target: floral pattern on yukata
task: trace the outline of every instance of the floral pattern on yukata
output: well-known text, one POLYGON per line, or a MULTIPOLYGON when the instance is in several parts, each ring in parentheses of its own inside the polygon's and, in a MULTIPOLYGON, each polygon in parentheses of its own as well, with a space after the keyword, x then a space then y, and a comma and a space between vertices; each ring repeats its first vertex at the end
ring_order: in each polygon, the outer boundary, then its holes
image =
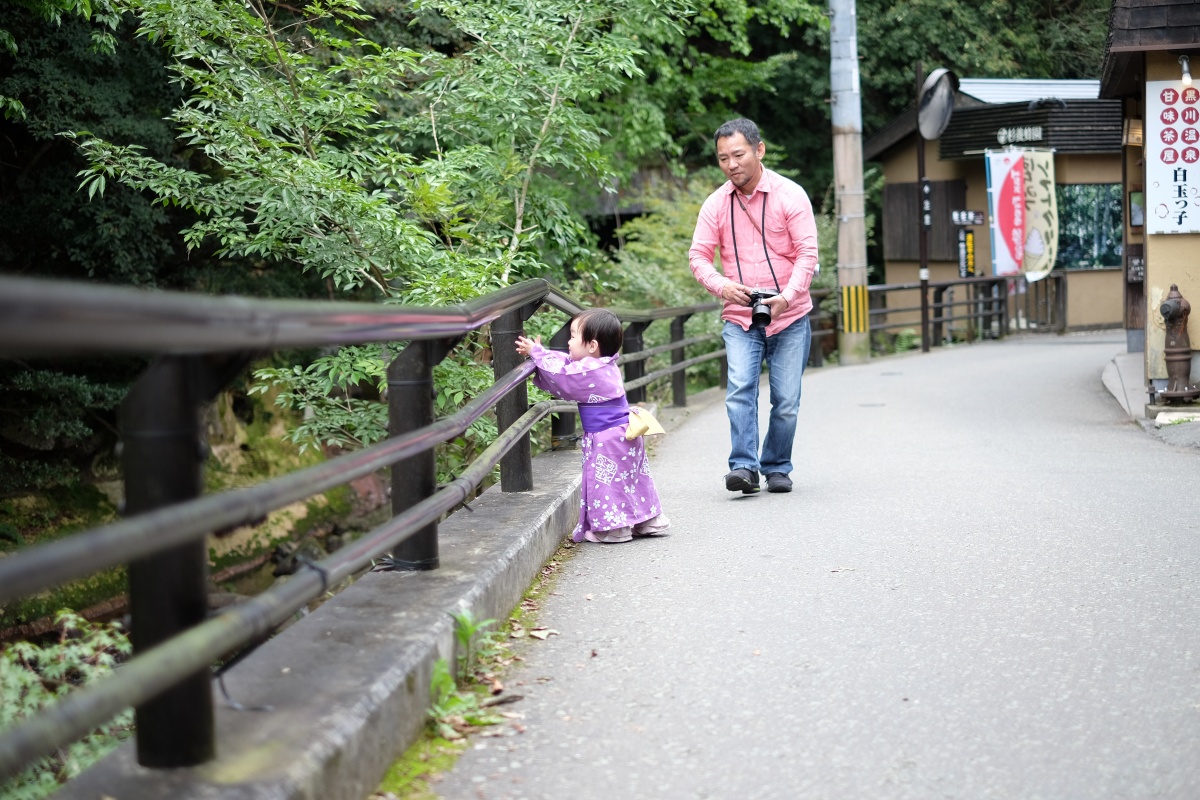
POLYGON ((651 476, 643 439, 625 440, 623 428, 618 427, 595 433, 585 433, 581 439, 583 459, 583 480, 581 486, 580 518, 571 538, 577 542, 582 541, 588 531, 605 531, 637 525, 661 514, 661 504, 651 476))

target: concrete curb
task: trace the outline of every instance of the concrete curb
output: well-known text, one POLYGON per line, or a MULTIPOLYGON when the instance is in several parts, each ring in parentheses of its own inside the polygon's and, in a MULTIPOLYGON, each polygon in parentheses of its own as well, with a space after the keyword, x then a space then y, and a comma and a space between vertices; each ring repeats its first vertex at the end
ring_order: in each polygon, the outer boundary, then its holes
POLYGON ((130 741, 65 787, 54 797, 93 800, 190 800, 194 798, 360 800, 376 789, 387 768, 416 738, 425 722, 432 666, 439 657, 454 661, 454 630, 450 613, 468 608, 477 619, 504 619, 576 522, 581 477, 578 451, 563 451, 534 458, 534 491, 506 494, 493 487, 471 505, 471 511, 460 510, 439 526, 441 568, 419 573, 369 573, 266 644, 227 674, 225 684, 232 699, 246 706, 270 706, 268 711, 236 711, 216 693, 217 760, 194 768, 151 770, 137 766, 135 744, 130 741))
POLYGON ((1148 400, 1144 387, 1143 372, 1143 353, 1119 353, 1107 364, 1102 373, 1102 382, 1118 402, 1129 417, 1136 420, 1146 418, 1145 410, 1148 400))

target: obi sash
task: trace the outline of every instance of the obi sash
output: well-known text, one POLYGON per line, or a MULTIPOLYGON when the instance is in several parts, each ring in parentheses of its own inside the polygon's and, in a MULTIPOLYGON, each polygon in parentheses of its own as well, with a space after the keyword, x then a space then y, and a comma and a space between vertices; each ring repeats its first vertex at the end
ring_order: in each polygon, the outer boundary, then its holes
POLYGON ((578 410, 584 432, 595 433, 611 428, 629 424, 629 407, 626 396, 622 396, 598 403, 578 403, 578 410))

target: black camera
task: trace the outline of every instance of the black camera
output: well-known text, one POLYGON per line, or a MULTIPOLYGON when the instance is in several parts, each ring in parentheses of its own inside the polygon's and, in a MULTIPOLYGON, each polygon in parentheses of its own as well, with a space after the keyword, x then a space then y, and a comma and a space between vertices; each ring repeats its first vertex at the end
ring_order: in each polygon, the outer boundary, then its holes
POLYGON ((770 306, 765 303, 766 299, 778 296, 778 292, 762 289, 752 289, 750 294, 749 301, 752 317, 752 328, 765 328, 772 322, 772 315, 770 306))

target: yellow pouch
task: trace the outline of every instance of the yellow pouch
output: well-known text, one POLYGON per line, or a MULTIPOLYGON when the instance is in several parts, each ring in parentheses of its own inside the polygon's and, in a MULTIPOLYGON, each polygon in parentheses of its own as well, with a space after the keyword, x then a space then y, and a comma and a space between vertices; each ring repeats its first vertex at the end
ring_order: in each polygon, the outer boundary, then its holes
POLYGON ((631 405, 625 439, 630 440, 646 435, 666 434, 664 428, 647 410, 631 405))

